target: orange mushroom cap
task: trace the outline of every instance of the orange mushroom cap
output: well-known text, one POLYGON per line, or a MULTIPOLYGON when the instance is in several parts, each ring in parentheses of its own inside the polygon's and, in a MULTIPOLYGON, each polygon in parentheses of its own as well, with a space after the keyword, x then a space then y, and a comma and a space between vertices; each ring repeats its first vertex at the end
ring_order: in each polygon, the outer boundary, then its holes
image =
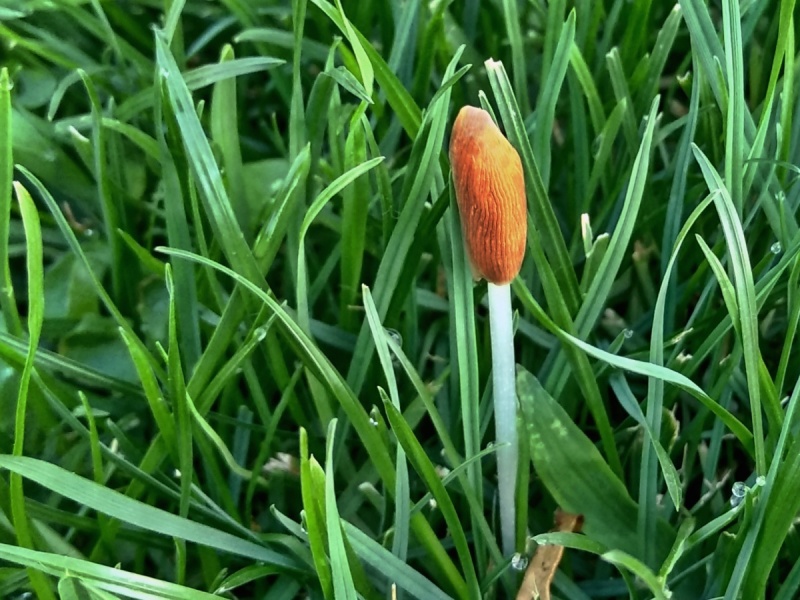
POLYGON ((459 112, 452 130, 449 153, 456 196, 467 253, 477 279, 484 278, 497 285, 509 283, 518 274, 524 257, 527 229, 527 208, 523 170, 518 153, 504 136, 486 111, 472 106, 465 106, 459 112))

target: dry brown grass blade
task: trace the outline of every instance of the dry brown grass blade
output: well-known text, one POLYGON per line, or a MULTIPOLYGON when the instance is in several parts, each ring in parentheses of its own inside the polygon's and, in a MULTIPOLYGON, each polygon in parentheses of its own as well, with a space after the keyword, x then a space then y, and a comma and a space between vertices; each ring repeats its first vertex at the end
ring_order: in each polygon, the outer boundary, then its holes
MULTIPOLYGON (((527 569, 522 583, 515 600, 550 600, 550 586, 563 554, 564 548, 558 545, 539 545, 527 569)), ((563 532, 580 532, 583 521, 582 515, 576 515, 557 509, 554 519, 555 527, 552 531, 563 532)))

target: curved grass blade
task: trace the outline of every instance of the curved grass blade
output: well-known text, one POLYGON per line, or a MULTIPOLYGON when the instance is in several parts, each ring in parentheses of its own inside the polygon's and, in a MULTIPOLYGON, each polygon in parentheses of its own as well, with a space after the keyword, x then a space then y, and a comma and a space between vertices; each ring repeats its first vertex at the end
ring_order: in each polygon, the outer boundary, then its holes
POLYGON ((170 536, 207 546, 225 552, 276 565, 288 570, 297 571, 301 567, 295 560, 266 547, 203 524, 189 520, 135 500, 121 493, 79 476, 51 463, 29 457, 0 455, 0 467, 17 474, 79 504, 152 532, 170 536))
POLYGON ((0 543, 0 559, 12 563, 30 567, 55 577, 70 575, 78 577, 102 590, 127 598, 154 598, 168 600, 216 600, 218 596, 186 587, 112 567, 69 556, 31 550, 0 543))
MULTIPOLYGON (((370 418, 353 392, 327 358, 283 308, 270 296, 254 284, 232 270, 202 256, 174 249, 159 247, 157 251, 195 261, 225 273, 258 297, 275 316, 288 341, 315 377, 325 384, 331 393, 338 401, 359 435, 390 495, 394 493, 396 478, 395 470, 386 446, 370 422, 370 418)), ((463 589, 465 584, 457 569, 434 534, 429 523, 420 515, 412 515, 411 526, 417 538, 421 540, 431 558, 441 570, 454 589, 463 589)))
MULTIPOLYGON (((20 207, 26 239, 26 267, 28 282, 28 306, 27 325, 29 342, 26 359, 19 383, 14 422, 13 458, 22 458, 25 440, 26 422, 28 415, 28 392, 34 367, 34 358, 40 339, 44 317, 44 282, 43 249, 39 216, 33 200, 27 190, 18 182, 14 182, 13 187, 20 207)), ((9 479, 11 514, 15 535, 20 546, 30 549, 34 548, 33 534, 27 513, 22 474, 13 472, 9 479)), ((42 574, 33 568, 28 568, 28 576, 32 586, 38 596, 46 600, 54 598, 50 584, 42 574)))
POLYGON ((733 271, 733 280, 739 312, 741 337, 743 348, 749 400, 751 411, 755 449, 756 471, 760 474, 766 473, 766 454, 761 401, 761 390, 758 378, 758 371, 761 358, 758 339, 758 312, 753 275, 741 221, 737 214, 737 208, 724 183, 706 156, 697 146, 693 144, 692 148, 709 188, 714 194, 714 201, 722 226, 730 257, 730 265, 733 271))

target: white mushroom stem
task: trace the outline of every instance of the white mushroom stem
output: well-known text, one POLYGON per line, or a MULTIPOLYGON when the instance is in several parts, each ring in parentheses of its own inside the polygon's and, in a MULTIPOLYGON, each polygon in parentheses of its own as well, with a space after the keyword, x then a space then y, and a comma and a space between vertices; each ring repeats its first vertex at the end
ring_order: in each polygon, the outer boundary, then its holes
POLYGON ((519 449, 517 429, 517 403, 515 385, 515 359, 514 352, 510 284, 498 285, 488 282, 488 295, 492 357, 493 391, 496 443, 501 446, 497 448, 496 453, 498 469, 498 488, 502 546, 504 555, 510 556, 516 551, 515 544, 516 531, 515 522, 515 492, 519 455, 519 449))

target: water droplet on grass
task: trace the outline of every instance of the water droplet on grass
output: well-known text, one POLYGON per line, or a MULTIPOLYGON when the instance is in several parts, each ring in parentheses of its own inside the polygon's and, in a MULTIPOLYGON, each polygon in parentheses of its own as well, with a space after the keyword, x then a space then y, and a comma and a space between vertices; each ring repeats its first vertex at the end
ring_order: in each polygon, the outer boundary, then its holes
POLYGON ((528 564, 528 558, 519 553, 515 553, 511 560, 511 567, 517 571, 521 571, 525 570, 528 564))
POLYGON ((744 498, 748 489, 745 483, 741 482, 735 482, 732 487, 730 503, 733 508, 739 506, 744 498))

